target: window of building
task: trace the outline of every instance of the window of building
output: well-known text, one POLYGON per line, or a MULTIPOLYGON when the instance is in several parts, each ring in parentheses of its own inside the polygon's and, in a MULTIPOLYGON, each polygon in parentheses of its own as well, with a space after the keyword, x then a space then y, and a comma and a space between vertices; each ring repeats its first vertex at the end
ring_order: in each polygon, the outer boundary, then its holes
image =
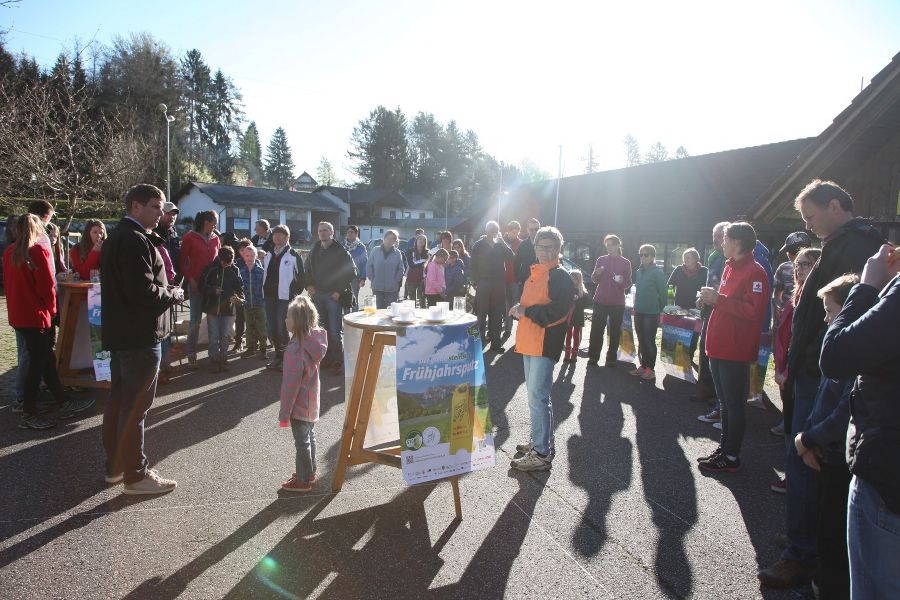
POLYGON ((266 209, 258 209, 258 219, 264 219, 269 222, 270 226, 274 226, 281 223, 280 210, 266 209))
POLYGON ((355 212, 355 216, 358 218, 364 218, 366 215, 366 210, 363 208, 357 208, 355 212))
POLYGON ((245 207, 229 207, 226 212, 226 216, 225 231, 231 231, 239 238, 251 235, 250 209, 245 207))
POLYGON ((390 213, 389 218, 394 219, 398 218, 397 217, 397 213, 396 210, 391 210, 390 213))
POLYGON ((419 214, 419 218, 421 219, 425 219, 426 217, 426 213, 424 212, 420 212, 419 214))

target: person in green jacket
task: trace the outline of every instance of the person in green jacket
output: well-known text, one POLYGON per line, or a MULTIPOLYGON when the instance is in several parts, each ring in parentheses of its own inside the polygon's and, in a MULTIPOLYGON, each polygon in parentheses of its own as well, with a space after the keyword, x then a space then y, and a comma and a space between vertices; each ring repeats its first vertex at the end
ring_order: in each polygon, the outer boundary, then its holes
POLYGON ((645 244, 639 248, 640 264, 636 270, 634 279, 635 291, 633 324, 637 340, 640 365, 629 374, 650 380, 655 378, 655 365, 657 356, 656 335, 659 325, 661 312, 666 304, 667 291, 665 274, 655 263, 656 250, 653 245, 645 244))

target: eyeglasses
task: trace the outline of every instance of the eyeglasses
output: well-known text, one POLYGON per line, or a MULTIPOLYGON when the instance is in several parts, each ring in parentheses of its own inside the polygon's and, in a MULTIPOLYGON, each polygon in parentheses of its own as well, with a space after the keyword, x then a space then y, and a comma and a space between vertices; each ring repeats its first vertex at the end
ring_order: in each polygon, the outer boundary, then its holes
POLYGON ((652 257, 655 255, 648 253, 640 253, 640 257, 652 257))
POLYGON ((535 245, 535 251, 551 252, 555 250, 556 246, 554 245, 539 244, 535 245))
POLYGON ((795 268, 805 268, 807 269, 812 267, 813 265, 814 264, 808 261, 798 261, 794 263, 795 268))

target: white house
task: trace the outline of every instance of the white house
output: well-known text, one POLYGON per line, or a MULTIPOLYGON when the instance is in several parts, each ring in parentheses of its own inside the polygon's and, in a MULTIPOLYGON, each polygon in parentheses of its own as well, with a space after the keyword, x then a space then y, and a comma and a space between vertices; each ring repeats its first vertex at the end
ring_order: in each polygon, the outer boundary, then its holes
POLYGON ((292 243, 305 243, 315 238, 312 234, 317 223, 328 220, 337 229, 348 224, 349 206, 339 198, 315 192, 301 192, 218 184, 191 182, 178 191, 173 200, 179 207, 181 220, 193 218, 198 212, 212 210, 218 214, 220 231, 233 231, 239 237, 252 235, 255 222, 260 219, 268 220, 270 225, 285 224, 290 228, 292 243))

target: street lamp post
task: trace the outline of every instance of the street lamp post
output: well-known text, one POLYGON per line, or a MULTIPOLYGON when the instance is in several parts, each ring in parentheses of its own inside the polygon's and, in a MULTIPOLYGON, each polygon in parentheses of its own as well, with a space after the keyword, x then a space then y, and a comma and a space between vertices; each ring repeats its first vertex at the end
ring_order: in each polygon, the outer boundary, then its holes
POLYGON ((159 107, 160 111, 164 114, 166 122, 166 133, 167 155, 167 172, 166 176, 167 180, 167 190, 166 197, 167 201, 171 201, 170 163, 170 124, 176 120, 174 116, 168 114, 166 104, 160 102, 159 107))
POLYGON ((449 209, 449 198, 450 192, 453 192, 461 190, 461 187, 455 187, 457 188, 448 189, 446 190, 445 203, 445 232, 449 229, 448 223, 449 209))

